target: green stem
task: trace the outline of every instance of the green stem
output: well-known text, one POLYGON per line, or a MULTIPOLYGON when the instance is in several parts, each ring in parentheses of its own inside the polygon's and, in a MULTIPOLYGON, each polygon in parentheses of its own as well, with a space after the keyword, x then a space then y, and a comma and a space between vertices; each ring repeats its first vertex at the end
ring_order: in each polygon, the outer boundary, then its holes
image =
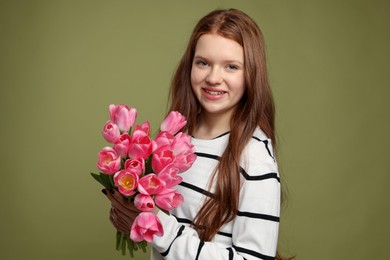
POLYGON ((128 246, 128 250, 131 257, 134 257, 134 242, 130 240, 130 239, 129 237, 127 242, 128 246))
POLYGON ((116 237, 116 250, 117 250, 119 251, 122 238, 122 233, 118 231, 117 230, 116 237))
POLYGON ((123 234, 122 237, 121 243, 121 247, 122 255, 125 255, 126 253, 126 245, 127 239, 125 234, 123 234))

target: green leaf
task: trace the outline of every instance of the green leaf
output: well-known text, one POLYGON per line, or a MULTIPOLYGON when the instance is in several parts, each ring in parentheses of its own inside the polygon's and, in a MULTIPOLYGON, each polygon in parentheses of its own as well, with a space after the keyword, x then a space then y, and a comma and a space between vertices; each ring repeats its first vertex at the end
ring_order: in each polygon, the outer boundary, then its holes
POLYGON ((126 158, 122 158, 121 163, 121 169, 125 169, 125 168, 124 165, 125 167, 126 158))
POLYGON ((153 172, 152 166, 151 164, 151 160, 147 160, 145 163, 145 174, 148 174, 153 172))
POLYGON ((111 179, 112 178, 111 175, 108 175, 100 172, 100 177, 101 183, 104 187, 109 189, 113 187, 111 179))
POLYGON ((98 174, 91 172, 90 171, 91 176, 97 181, 100 182, 100 179, 98 174))
POLYGON ((95 173, 91 173, 93 172, 90 173, 93 178, 98 182, 104 186, 104 185, 101 180, 100 175, 99 175, 95 173))
POLYGON ((115 184, 113 178, 114 175, 109 175, 109 179, 110 181, 111 187, 115 187, 115 184))
POLYGON ((112 175, 105 174, 101 172, 99 174, 93 173, 91 171, 91 176, 103 186, 109 189, 115 186, 114 184, 113 177, 112 175))

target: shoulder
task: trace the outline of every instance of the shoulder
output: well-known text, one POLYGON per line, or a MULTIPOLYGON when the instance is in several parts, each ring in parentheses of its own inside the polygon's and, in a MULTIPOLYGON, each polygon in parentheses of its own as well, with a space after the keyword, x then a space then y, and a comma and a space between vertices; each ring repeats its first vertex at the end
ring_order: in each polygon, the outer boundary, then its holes
POLYGON ((243 152, 241 157, 241 161, 242 171, 244 171, 248 177, 246 179, 248 180, 254 178, 259 179, 268 178, 270 177, 278 180, 279 178, 278 169, 273 147, 272 142, 260 128, 257 127, 245 148, 243 152))
POLYGON ((271 159, 275 162, 275 156, 272 142, 270 138, 268 138, 266 134, 258 127, 257 127, 253 133, 251 138, 248 142, 246 149, 245 147, 246 152, 251 152, 256 153, 265 157, 268 155, 269 159, 271 159))

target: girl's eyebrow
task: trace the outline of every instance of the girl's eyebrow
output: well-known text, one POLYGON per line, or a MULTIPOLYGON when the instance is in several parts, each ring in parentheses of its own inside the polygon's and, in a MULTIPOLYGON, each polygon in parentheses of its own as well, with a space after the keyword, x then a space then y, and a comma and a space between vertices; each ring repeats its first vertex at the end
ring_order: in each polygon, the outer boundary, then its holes
POLYGON ((194 59, 203 59, 208 60, 202 56, 198 55, 196 55, 195 54, 194 59))

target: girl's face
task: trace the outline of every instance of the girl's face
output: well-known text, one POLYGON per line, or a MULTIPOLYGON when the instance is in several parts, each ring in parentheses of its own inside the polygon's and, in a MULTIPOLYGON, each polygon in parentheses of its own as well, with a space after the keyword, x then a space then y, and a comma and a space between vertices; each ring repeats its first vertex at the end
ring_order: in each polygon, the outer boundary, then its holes
POLYGON ((205 34, 200 37, 197 43, 191 71, 191 82, 192 88, 196 96, 202 107, 202 114, 207 115, 216 115, 224 117, 229 120, 235 107, 242 97, 245 91, 244 66, 244 58, 243 49, 241 45, 234 41, 215 34, 205 34))

